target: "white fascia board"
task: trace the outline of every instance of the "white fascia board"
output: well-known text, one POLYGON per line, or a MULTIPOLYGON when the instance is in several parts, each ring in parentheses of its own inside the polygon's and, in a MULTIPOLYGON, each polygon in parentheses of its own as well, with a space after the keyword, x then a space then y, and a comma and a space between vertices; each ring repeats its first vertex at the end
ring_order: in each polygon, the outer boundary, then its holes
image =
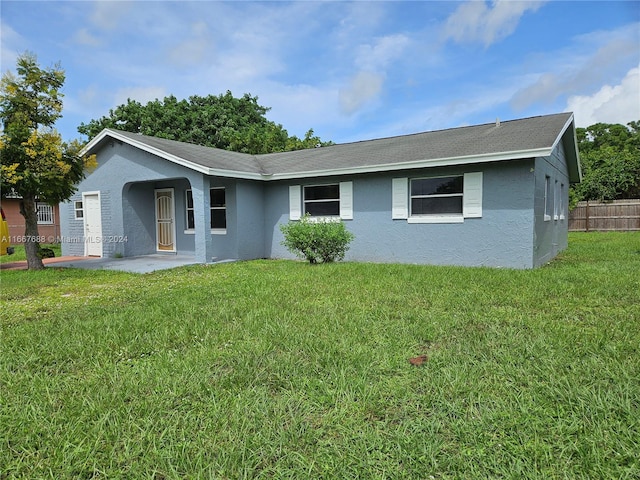
POLYGON ((214 168, 200 167, 203 168, 198 170, 208 175, 212 176, 233 178, 237 179, 254 180, 265 180, 265 176, 262 174, 258 174, 254 173, 237 171, 216 169, 214 168))
MULTIPOLYGON (((582 181, 582 174, 581 165, 579 157, 578 143, 577 138, 576 131, 574 125, 574 117, 573 113, 572 113, 557 137, 552 146, 552 150, 555 149, 564 137, 568 129, 571 127, 572 140, 572 144, 573 148, 571 154, 576 160, 576 165, 578 177, 578 182, 582 181)), ((569 175, 571 179, 571 172, 569 175)))
POLYGON ((259 180, 264 178, 261 174, 228 170, 216 169, 200 165, 169 153, 163 150, 150 146, 143 142, 139 142, 125 135, 121 135, 115 130, 105 129, 85 146, 79 154, 84 155, 89 152, 102 140, 108 136, 114 139, 130 145, 136 148, 190 169, 207 175, 234 178, 259 180))
POLYGON ((569 118, 561 130, 553 144, 551 148, 551 150, 555 149, 563 137, 567 129, 571 126, 574 121, 574 118, 572 113, 569 118))
POLYGON ((548 147, 543 148, 509 152, 466 156, 404 162, 337 169, 299 172, 268 175, 263 175, 262 180, 274 180, 295 179, 311 177, 329 176, 368 173, 395 171, 424 168, 432 168, 436 167, 464 165, 530 158, 545 156, 549 156, 553 150, 548 147))
MULTIPOLYGON (((105 129, 85 146, 80 153, 83 155, 89 152, 102 140, 108 136, 187 168, 207 175, 241 179, 271 181, 356 174, 397 171, 413 169, 463 165, 549 156, 552 151, 553 147, 477 155, 444 158, 354 167, 275 174, 244 172, 211 168, 194 163, 161 150, 130 138, 110 129, 105 129)), ((573 118, 565 124, 564 131, 570 125, 573 118)), ((556 141, 554 147, 562 136, 560 135, 556 141)))
POLYGON ((103 129, 97 136, 92 139, 80 150, 79 155, 83 156, 89 153, 102 139, 111 134, 111 130, 107 129, 103 129))
POLYGON ((578 177, 578 181, 581 182, 582 180, 582 172, 579 154, 577 136, 575 127, 573 127, 574 123, 574 116, 572 113, 570 117, 566 122, 557 138, 552 147, 553 150, 559 143, 562 139, 566 133, 567 129, 571 127, 572 135, 573 147, 572 156, 574 156, 576 160, 576 164, 578 177))

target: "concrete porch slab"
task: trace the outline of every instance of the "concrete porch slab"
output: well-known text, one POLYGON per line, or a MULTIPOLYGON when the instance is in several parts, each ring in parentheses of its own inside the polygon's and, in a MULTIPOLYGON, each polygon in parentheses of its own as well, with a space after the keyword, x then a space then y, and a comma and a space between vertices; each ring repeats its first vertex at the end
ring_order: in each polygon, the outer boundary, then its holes
POLYGON ((134 273, 148 273, 159 270, 165 270, 187 265, 197 264, 194 257, 190 255, 151 254, 141 256, 117 258, 100 258, 84 257, 79 260, 75 259, 70 261, 56 263, 55 267, 66 267, 97 270, 112 270, 129 272, 134 273))
MULTIPOLYGON (((124 271, 134 273, 148 273, 159 270, 164 270, 197 263, 192 255, 158 254, 152 254, 143 256, 116 258, 78 257, 59 257, 42 260, 46 267, 64 267, 97 270, 101 269, 108 270, 124 271)), ((8 262, 0 265, 0 270, 27 270, 27 261, 8 262)))

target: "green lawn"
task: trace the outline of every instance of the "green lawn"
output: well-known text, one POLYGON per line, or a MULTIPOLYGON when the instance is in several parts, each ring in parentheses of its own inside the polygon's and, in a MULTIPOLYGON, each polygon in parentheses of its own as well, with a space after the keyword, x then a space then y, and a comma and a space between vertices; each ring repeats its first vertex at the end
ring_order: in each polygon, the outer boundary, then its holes
POLYGON ((143 275, 114 272, 48 268, 43 272, 7 271, 1 273, 0 388, 0 478, 119 478, 142 479, 209 478, 443 479, 448 478, 640 478, 640 233, 572 233, 568 250, 547 267, 530 271, 344 263, 313 266, 293 261, 260 261, 189 267, 143 275), (424 365, 412 366, 409 358, 427 355, 424 365))
MULTIPOLYGON (((14 245, 15 254, 9 255, 4 255, 0 256, 0 263, 9 263, 26 260, 26 255, 25 250, 23 245, 14 245)), ((53 250, 56 257, 61 256, 61 244, 41 244, 41 248, 49 248, 53 250)))

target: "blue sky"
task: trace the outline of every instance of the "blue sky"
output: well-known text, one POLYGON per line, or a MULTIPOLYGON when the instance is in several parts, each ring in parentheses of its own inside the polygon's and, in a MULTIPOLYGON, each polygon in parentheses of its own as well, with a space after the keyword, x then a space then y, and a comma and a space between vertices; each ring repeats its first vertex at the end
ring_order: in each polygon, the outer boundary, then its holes
POLYGON ((574 111, 578 127, 600 122, 623 123, 640 119, 640 1, 595 1, 353 2, 239 2, 1 1, 1 72, 13 70, 17 56, 27 50, 35 53, 42 68, 59 62, 66 73, 63 117, 55 124, 65 140, 81 138, 77 126, 104 115, 130 98, 143 103, 172 94, 179 98, 231 92, 238 97, 247 92, 258 97, 260 104, 271 108, 267 118, 283 125, 291 135, 303 136, 310 127, 323 139, 339 143, 560 112, 574 111))

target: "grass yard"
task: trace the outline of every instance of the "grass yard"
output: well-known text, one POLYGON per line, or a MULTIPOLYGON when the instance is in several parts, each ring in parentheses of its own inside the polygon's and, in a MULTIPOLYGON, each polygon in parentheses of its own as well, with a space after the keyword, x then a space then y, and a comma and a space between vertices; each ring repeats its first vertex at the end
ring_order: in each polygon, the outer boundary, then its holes
MULTIPOLYGON (((26 254, 25 249, 23 245, 13 245, 15 251, 13 255, 4 255, 0 256, 0 263, 9 263, 26 260, 26 254)), ((41 248, 49 248, 53 250, 56 257, 61 257, 61 244, 41 244, 41 248)))
POLYGON ((115 478, 148 479, 201 478, 232 479, 257 478, 465 479, 488 478, 640 478, 640 233, 579 233, 570 235, 570 248, 549 266, 531 271, 343 263, 313 266, 293 261, 260 261, 189 267, 143 275, 114 272, 48 268, 43 272, 5 271, 1 275, 0 366, 0 478, 115 478), (407 360, 423 355, 427 361, 416 367, 407 360))

